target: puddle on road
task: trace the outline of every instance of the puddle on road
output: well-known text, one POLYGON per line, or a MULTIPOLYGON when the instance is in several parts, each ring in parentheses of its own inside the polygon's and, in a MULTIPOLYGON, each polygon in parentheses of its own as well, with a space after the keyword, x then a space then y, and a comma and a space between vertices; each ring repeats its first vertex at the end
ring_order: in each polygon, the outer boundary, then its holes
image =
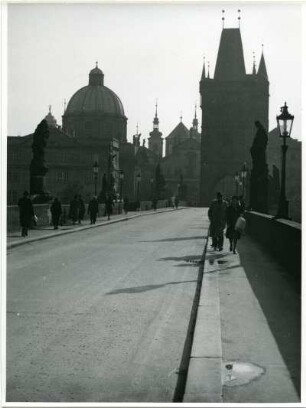
POLYGON ((245 385, 257 379, 265 373, 265 369, 257 365, 251 363, 239 362, 224 362, 222 366, 222 383, 224 386, 231 387, 245 385))

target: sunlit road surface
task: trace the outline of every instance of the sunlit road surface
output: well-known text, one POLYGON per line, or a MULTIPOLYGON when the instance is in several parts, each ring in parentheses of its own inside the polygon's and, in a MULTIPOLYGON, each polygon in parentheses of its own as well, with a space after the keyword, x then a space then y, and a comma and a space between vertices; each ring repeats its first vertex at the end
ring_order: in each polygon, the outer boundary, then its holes
POLYGON ((87 230, 69 235, 32 243, 9 250, 7 272, 7 401, 60 402, 172 402, 187 332, 198 276, 198 262, 202 254, 208 225, 203 209, 188 209, 142 217, 126 222, 87 230))

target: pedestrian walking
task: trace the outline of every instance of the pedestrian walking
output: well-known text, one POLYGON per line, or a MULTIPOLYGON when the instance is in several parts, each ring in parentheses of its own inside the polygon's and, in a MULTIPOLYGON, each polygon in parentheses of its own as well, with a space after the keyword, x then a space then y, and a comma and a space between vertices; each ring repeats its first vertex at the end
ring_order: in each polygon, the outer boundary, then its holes
POLYGON ((83 200, 81 195, 79 195, 78 198, 78 223, 81 224, 81 222, 84 218, 85 214, 85 204, 83 200))
POLYGON ((94 197, 89 201, 88 208, 88 213, 90 217, 90 223, 95 225, 97 216, 99 210, 99 206, 98 201, 96 196, 92 196, 94 197))
POLYGON ((70 203, 69 214, 69 219, 70 217, 74 226, 77 220, 78 220, 79 204, 78 196, 76 194, 73 199, 70 203))
POLYGON ((105 208, 106 214, 108 218, 109 221, 110 219, 110 215, 112 214, 113 208, 113 200, 111 195, 109 194, 108 193, 105 204, 105 208))
POLYGON ((238 199, 238 203, 241 209, 241 210, 243 214, 245 210, 245 203, 244 199, 242 195, 240 195, 238 199))
POLYGON ((24 191, 23 196, 23 197, 19 199, 18 203, 19 211, 20 224, 22 229, 21 234, 22 238, 28 236, 28 230, 34 217, 34 210, 32 202, 27 191, 24 191))
POLYGON ((237 196, 233 196, 230 204, 227 208, 226 211, 226 221, 227 227, 226 232, 226 236, 229 240, 230 246, 230 251, 233 251, 234 254, 236 254, 236 250, 237 242, 241 235, 241 233, 235 229, 236 223, 238 218, 241 214, 243 212, 238 200, 237 196))
POLYGON ((58 229, 59 222, 62 211, 61 204, 58 198, 56 197, 55 197, 52 204, 50 209, 52 218, 52 222, 54 229, 58 229))
POLYGON ((177 208, 178 210, 179 200, 179 199, 176 195, 174 202, 176 210, 177 208))
POLYGON ((157 208, 157 202, 158 202, 157 198, 153 198, 152 203, 152 207, 154 210, 155 212, 157 208))
POLYGON ((226 223, 226 210, 227 206, 225 201, 224 201, 220 192, 217 193, 217 198, 213 200, 210 206, 208 211, 208 215, 210 222, 210 235, 212 238, 212 246, 216 251, 217 247, 221 252, 223 250, 223 246, 224 236, 223 236, 226 223))
POLYGON ((123 208, 126 215, 128 212, 129 204, 129 200, 127 196, 125 196, 123 202, 124 200, 123 208))

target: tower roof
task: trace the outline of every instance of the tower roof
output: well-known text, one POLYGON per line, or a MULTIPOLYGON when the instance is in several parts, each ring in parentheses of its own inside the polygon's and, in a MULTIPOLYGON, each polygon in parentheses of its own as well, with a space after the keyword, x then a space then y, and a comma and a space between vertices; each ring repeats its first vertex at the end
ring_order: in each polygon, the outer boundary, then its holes
POLYGON ((241 79, 246 74, 241 36, 240 29, 238 28, 227 28, 222 31, 218 53, 217 61, 215 70, 214 79, 221 80, 229 81, 233 81, 241 79))
POLYGON ((266 67, 265 61, 263 53, 262 53, 260 62, 258 70, 257 75, 267 80, 268 80, 268 77, 266 67))

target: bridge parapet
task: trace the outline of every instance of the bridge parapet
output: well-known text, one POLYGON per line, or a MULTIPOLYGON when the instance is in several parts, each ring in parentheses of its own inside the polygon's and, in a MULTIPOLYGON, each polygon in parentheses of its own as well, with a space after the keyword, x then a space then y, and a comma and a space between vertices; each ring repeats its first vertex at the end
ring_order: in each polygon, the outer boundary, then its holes
POLYGON ((273 216, 252 211, 246 213, 247 226, 246 229, 247 234, 251 236, 269 252, 273 255, 278 262, 287 270, 292 277, 299 279, 301 278, 301 224, 293 221, 281 219, 274 219, 273 216))

